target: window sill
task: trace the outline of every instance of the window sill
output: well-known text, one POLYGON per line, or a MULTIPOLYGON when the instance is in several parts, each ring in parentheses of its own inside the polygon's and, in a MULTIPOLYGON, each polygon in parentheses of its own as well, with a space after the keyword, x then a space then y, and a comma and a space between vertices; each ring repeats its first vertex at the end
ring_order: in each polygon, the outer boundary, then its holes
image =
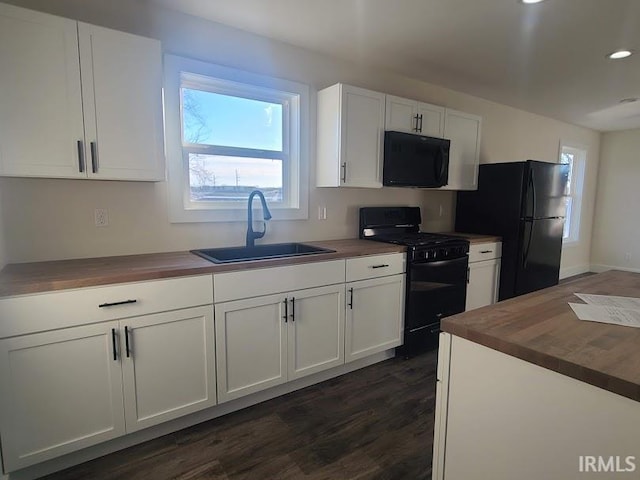
POLYGON ((579 240, 563 240, 562 247, 563 248, 567 247, 569 248, 579 246, 580 242, 579 240))

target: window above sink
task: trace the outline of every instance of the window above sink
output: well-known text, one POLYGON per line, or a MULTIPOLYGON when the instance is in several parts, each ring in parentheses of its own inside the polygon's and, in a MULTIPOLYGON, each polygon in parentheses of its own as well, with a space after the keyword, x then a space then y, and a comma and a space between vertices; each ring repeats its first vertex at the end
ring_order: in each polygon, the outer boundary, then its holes
POLYGON ((167 55, 165 59, 165 106, 169 193, 169 215, 171 222, 245 221, 247 197, 256 188, 261 189, 272 207, 274 219, 308 219, 308 126, 309 94, 307 85, 263 76, 175 56, 167 55))

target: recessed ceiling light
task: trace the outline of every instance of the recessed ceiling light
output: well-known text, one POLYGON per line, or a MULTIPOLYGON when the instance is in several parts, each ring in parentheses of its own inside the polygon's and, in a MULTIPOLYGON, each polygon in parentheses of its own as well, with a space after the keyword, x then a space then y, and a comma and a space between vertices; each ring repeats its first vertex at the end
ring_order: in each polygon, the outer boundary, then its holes
POLYGON ((618 50, 616 51, 611 53, 606 56, 611 59, 620 59, 628 57, 632 55, 634 53, 630 50, 618 50))
POLYGON ((534 4, 539 3, 545 0, 520 0, 521 3, 526 4, 534 4))

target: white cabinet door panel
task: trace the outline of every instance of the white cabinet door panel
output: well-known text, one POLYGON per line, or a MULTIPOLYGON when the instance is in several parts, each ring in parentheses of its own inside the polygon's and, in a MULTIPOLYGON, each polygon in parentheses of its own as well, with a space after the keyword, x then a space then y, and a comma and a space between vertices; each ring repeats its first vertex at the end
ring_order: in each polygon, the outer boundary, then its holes
POLYGON ((386 131, 396 131, 408 133, 417 133, 417 101, 394 96, 386 94, 385 129, 386 131))
POLYGON ((216 399, 213 308, 206 306, 134 318, 120 322, 121 342, 127 432, 131 432, 215 405, 216 399), (125 326, 129 337, 129 357, 125 337, 125 326))
POLYGON ((336 366, 344 364, 344 320, 345 316, 344 291, 344 284, 295 292, 289 295, 289 302, 290 316, 288 324, 288 381, 336 366))
POLYGON ((471 310, 495 303, 497 299, 499 281, 500 263, 499 259, 469 263, 469 271, 465 311, 471 310))
POLYGON ((0 406, 3 456, 5 469, 11 471, 120 436, 125 433, 121 370, 119 356, 114 357, 112 329, 118 329, 117 321, 0 340, 0 382, 2 389, 0 406))
POLYGON ((0 3, 0 174, 10 176, 66 177, 71 178, 86 176, 80 169, 78 150, 78 141, 84 140, 77 34, 77 22, 0 3))
POLYGON ((284 295, 267 296, 223 303, 215 305, 216 352, 218 387, 218 399, 220 403, 268 388, 285 382, 287 378, 286 355, 287 332, 284 317, 284 295))
POLYGON ((345 330, 345 361, 351 361, 401 345, 402 341, 403 314, 404 310, 404 274, 361 281, 347 284, 347 298, 348 306, 345 330))
POLYGON ((451 190, 473 190, 477 189, 481 128, 481 117, 465 113, 447 109, 445 114, 444 137, 451 140, 448 185, 441 188, 451 190))
POLYGON ((82 76, 88 167, 89 176, 100 179, 153 180, 164 180, 162 108, 162 70, 160 41, 149 39, 79 22, 78 27, 82 76), (91 150, 91 142, 95 142, 95 149, 91 150))
POLYGON ((382 157, 384 130, 385 95, 345 85, 343 89, 341 127, 342 125, 341 149, 344 154, 345 171, 343 173, 342 186, 366 187, 382 187, 382 157))
POLYGON ((443 138, 444 126, 444 114, 445 110, 444 107, 422 103, 418 103, 418 115, 420 118, 418 124, 420 129, 419 134, 439 138, 443 138))

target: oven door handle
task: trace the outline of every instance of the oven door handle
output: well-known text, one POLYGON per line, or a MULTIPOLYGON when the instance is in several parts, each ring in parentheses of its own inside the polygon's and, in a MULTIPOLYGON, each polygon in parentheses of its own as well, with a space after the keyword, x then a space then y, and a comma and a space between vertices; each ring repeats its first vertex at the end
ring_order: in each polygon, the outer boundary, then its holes
POLYGON ((444 265, 442 264, 447 264, 451 265, 461 263, 468 264, 468 257, 466 254, 464 257, 460 257, 441 260, 435 261, 414 261, 410 263, 410 267, 420 267, 429 266, 438 267, 444 265))

